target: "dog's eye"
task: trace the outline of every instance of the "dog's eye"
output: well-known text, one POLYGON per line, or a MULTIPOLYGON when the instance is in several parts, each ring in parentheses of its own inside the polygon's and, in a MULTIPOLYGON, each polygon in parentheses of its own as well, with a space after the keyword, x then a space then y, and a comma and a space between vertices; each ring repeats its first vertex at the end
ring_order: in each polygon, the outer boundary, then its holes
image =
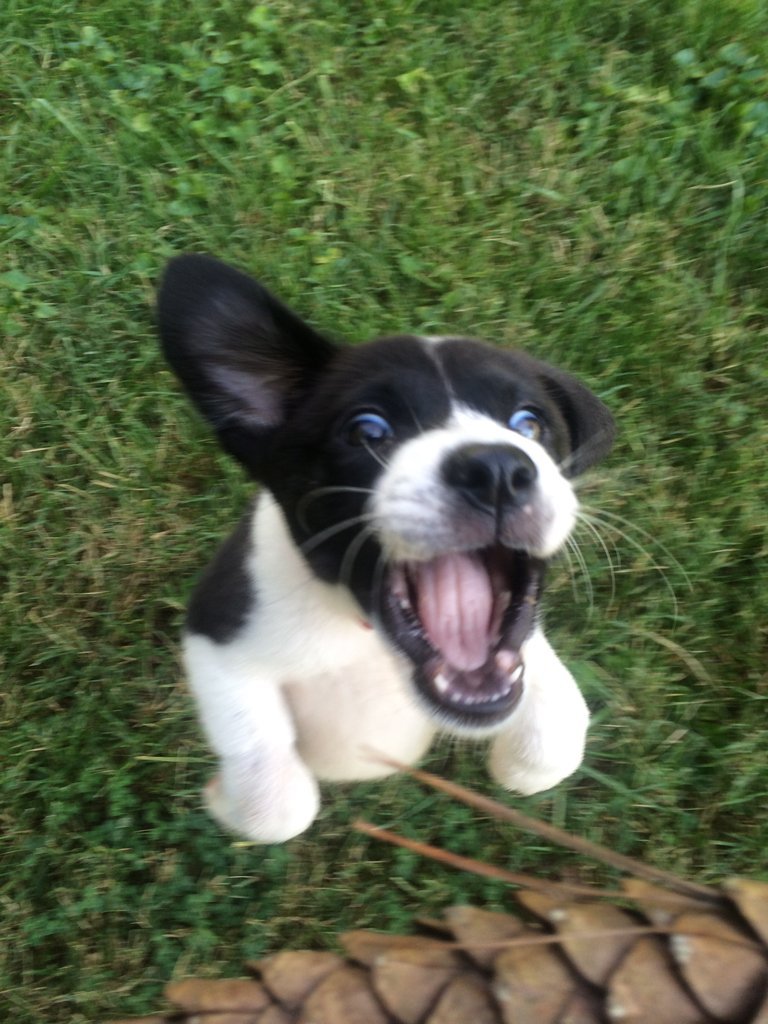
POLYGON ((534 412, 529 409, 520 409, 511 416, 508 422, 508 426, 514 431, 529 439, 536 441, 540 439, 543 431, 543 425, 539 417, 534 412))
POLYGON ((346 427, 346 436, 349 443, 360 446, 369 447, 380 445, 392 439, 394 435, 392 427, 382 416, 371 412, 359 413, 351 418, 346 427))

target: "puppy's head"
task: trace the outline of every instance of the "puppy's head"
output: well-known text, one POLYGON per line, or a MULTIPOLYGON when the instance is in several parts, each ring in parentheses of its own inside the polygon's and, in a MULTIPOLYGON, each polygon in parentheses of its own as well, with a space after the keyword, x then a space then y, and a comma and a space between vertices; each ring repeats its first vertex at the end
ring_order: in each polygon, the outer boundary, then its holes
POLYGON ((159 294, 158 317, 165 354, 195 403, 212 423, 223 446, 276 496, 296 544, 319 579, 349 588, 365 616, 410 663, 414 686, 433 712, 456 729, 478 733, 498 727, 513 710, 524 687, 523 644, 534 628, 546 561, 561 548, 574 525, 577 503, 570 481, 609 451, 614 424, 605 406, 573 377, 525 355, 461 338, 426 339, 410 336, 380 339, 361 346, 338 347, 320 336, 252 279, 208 257, 186 255, 170 263, 159 294))

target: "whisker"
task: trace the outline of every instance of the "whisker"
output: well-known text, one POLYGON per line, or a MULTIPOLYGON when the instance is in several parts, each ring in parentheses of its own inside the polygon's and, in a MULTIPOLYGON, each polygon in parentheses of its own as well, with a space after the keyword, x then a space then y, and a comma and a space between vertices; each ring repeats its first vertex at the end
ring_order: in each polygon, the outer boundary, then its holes
POLYGON ((572 540, 570 537, 566 539, 566 543, 559 553, 566 564, 566 572, 572 595, 575 601, 578 597, 575 577, 577 572, 584 572, 575 563, 575 555, 571 552, 572 540))
POLYGON ((406 402, 407 408, 413 419, 415 425, 419 433, 424 433, 424 428, 415 410, 410 402, 406 402))
POLYGON ((585 558, 580 546, 575 538, 571 536, 567 540, 563 553, 568 561, 569 565, 572 592, 575 598, 577 594, 573 569, 573 561, 577 563, 578 570, 582 576, 586 588, 588 604, 588 615, 592 615, 594 611, 594 589, 585 558))
POLYGON ((382 614, 381 600, 383 593, 383 582, 384 576, 388 567, 388 558, 382 548, 376 563, 373 574, 373 584, 372 591, 375 597, 377 607, 374 610, 377 617, 381 620, 382 614))
POLYGON ((371 445, 365 444, 364 446, 367 453, 372 456, 377 463, 384 469, 388 469, 388 462, 378 453, 375 450, 371 445))
POLYGON ((375 518, 372 513, 362 513, 334 524, 310 538, 299 547, 303 554, 307 554, 313 550, 318 546, 341 532, 354 526, 372 522, 375 518))
POLYGON ((302 525, 306 528, 305 514, 308 507, 315 499, 334 494, 358 494, 371 495, 374 493, 372 488, 358 487, 342 485, 328 485, 313 489, 303 496, 297 505, 296 511, 297 517, 302 525))
POLYGON ((340 493, 350 493, 373 494, 374 488, 343 485, 327 485, 313 489, 301 500, 304 502, 327 494, 340 493))
POLYGON ((350 543, 347 547, 339 571, 339 581, 346 585, 351 589, 351 576, 355 561, 366 542, 371 538, 375 536, 374 532, 370 527, 366 526, 360 532, 350 543))
POLYGON ((577 521, 586 528, 602 550, 608 567, 611 586, 610 595, 610 601, 613 602, 616 596, 616 567, 614 562, 614 558, 608 545, 598 529, 594 521, 590 518, 588 513, 582 516, 577 513, 577 521))
POLYGON ((602 508, 596 509, 589 506, 582 506, 585 513, 597 524, 602 524, 611 529, 624 539, 629 540, 633 531, 660 551, 681 574, 684 578, 687 587, 691 587, 690 577, 684 567, 669 548, 654 535, 627 518, 602 508), (619 529, 615 524, 620 524, 624 529, 619 529))
POLYGON ((578 514, 579 519, 595 529, 601 528, 612 532, 633 549, 649 560, 650 567, 660 575, 672 601, 674 618, 679 616, 679 604, 666 567, 662 565, 653 553, 653 547, 661 552, 670 563, 682 576, 687 587, 691 587, 690 578, 679 561, 666 546, 649 532, 623 517, 605 510, 596 510, 582 506, 578 514), (641 543, 633 533, 640 537, 645 543, 641 543))

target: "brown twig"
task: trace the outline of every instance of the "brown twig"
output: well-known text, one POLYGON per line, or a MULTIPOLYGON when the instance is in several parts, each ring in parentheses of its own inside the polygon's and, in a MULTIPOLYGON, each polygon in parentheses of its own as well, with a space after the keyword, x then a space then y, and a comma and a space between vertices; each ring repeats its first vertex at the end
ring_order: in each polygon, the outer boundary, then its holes
POLYGON ((566 897, 583 896, 593 898, 627 899, 626 894, 620 891, 606 890, 593 887, 543 879, 528 874, 513 872, 492 864, 455 854, 447 850, 414 840, 361 820, 356 820, 352 827, 361 832, 391 844, 410 850, 419 855, 439 862, 454 868, 547 894, 556 897, 566 897))
POLYGON ((448 795, 461 802, 484 812, 499 820, 503 820, 553 843, 605 864, 618 870, 666 887, 684 895, 720 905, 725 902, 724 897, 713 888, 681 878, 672 873, 611 850, 601 845, 534 818, 462 786, 420 769, 412 768, 384 755, 377 754, 377 759, 429 786, 448 795))

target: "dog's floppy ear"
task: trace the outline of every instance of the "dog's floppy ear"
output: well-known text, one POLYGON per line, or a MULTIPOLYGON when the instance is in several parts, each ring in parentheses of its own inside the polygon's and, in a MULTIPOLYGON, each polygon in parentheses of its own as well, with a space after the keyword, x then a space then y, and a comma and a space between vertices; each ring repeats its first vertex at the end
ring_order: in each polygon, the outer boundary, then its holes
POLYGON ((569 429, 571 445, 570 455, 563 461, 562 470, 567 477, 575 477, 601 460, 610 451, 615 435, 615 422, 607 407, 586 387, 575 378, 553 367, 545 366, 543 374, 543 384, 553 400, 558 406, 569 429))
POLYGON ((159 288, 157 311, 158 327, 165 356, 200 411, 212 423, 223 447, 257 476, 263 443, 283 420, 290 405, 329 361, 336 347, 313 330, 255 280, 228 265, 205 255, 185 255, 170 261, 159 288))

